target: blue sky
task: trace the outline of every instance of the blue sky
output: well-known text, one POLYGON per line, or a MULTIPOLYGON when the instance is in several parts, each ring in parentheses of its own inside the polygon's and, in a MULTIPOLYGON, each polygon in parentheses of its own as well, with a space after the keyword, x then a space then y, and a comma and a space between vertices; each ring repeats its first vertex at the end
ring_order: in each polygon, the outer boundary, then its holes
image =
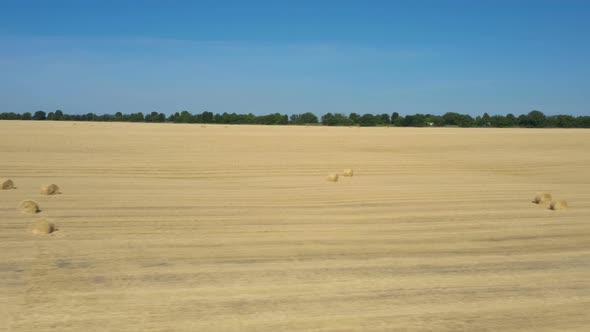
POLYGON ((412 1, 279 1, 97 1, 14 1, 0 0, 0 111, 62 110, 68 113, 160 112, 169 113, 182 110, 265 114, 273 112, 296 113, 309 111, 319 114, 330 112, 385 113, 398 112, 402 114, 425 113, 441 114, 451 111, 472 114, 518 114, 537 109, 549 114, 590 115, 590 1, 557 0, 412 1))

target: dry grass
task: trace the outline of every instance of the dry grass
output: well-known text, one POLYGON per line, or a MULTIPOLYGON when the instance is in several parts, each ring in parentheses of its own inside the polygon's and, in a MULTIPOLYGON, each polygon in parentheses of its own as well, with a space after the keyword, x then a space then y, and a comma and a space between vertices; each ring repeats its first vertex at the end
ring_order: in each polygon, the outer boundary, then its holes
POLYGON ((337 174, 331 174, 326 177, 327 182, 328 181, 333 182, 337 182, 339 178, 339 175, 337 174))
POLYGON ((39 207, 37 203, 31 200, 25 200, 21 202, 20 203, 18 207, 21 212, 25 213, 34 214, 40 212, 40 211, 39 207))
POLYGON ((45 235, 53 233, 55 231, 55 227, 54 224, 49 222, 45 220, 39 220, 35 222, 30 226, 30 230, 33 234, 38 235, 45 235))
POLYGON ((559 210, 563 209, 568 208, 568 204, 566 200, 552 200, 549 207, 552 210, 559 210))
POLYGON ((41 187, 41 194, 46 195, 52 195, 59 194, 61 193, 58 186, 54 184, 49 184, 51 185, 45 185, 41 187))
POLYGON ((10 179, 0 179, 0 187, 3 191, 4 190, 14 189, 14 184, 12 180, 10 179))
POLYGON ((543 192, 541 193, 537 193, 534 197, 533 201, 532 202, 536 204, 548 204, 550 203, 552 199, 552 195, 549 193, 543 192))
POLYGON ((342 175, 346 177, 352 177, 354 173, 355 172, 351 169, 346 169, 344 170, 342 175))
POLYGON ((231 130, 213 124, 204 131, 196 124, 118 123, 75 123, 64 121, 0 121, 0 173, 14 179, 19 190, 0 191, 0 331, 182 331, 588 331, 590 294, 590 208, 589 130, 542 129, 374 128, 351 129, 316 126, 230 126, 231 130), (541 189, 572 200, 567 210, 551 211, 528 202, 541 189), (32 236, 27 227, 37 219, 55 220, 61 230, 47 236, 32 236), (38 195, 41 178, 57 182, 69 194, 62 197, 38 195), (43 208, 42 218, 14 210, 19 201, 34 197, 43 208), (355 178, 340 178, 338 183, 326 182, 324 176, 355 166, 355 178))

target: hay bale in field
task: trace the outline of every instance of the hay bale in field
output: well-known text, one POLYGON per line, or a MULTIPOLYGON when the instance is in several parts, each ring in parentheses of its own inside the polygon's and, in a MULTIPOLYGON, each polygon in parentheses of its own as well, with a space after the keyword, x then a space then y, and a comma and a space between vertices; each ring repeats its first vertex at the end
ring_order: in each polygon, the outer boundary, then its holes
POLYGON ((563 200, 552 200, 550 204, 549 209, 554 210, 559 210, 564 209, 568 207, 568 205, 567 201, 563 200))
POLYGON ((49 184, 51 185, 43 186, 41 188, 41 194, 48 195, 60 194, 59 188, 58 186, 54 184, 49 184))
POLYGON ((352 169, 346 169, 344 170, 342 175, 346 177, 352 177, 354 173, 352 169))
POLYGON ((333 182, 337 182, 339 177, 338 174, 331 174, 327 176, 326 180, 329 181, 333 182))
POLYGON ((19 205, 20 212, 33 214, 40 212, 40 211, 39 207, 37 203, 31 200, 23 200, 19 205))
POLYGON ((534 198, 532 202, 536 204, 547 204, 551 202, 552 198, 551 194, 549 193, 537 193, 534 198))
POLYGON ((1 190, 5 190, 14 189, 14 184, 12 180, 10 179, 0 179, 1 190))
POLYGON ((56 230, 55 225, 45 220, 39 220, 35 222, 30 226, 30 228, 31 232, 36 235, 44 235, 53 233, 56 230))

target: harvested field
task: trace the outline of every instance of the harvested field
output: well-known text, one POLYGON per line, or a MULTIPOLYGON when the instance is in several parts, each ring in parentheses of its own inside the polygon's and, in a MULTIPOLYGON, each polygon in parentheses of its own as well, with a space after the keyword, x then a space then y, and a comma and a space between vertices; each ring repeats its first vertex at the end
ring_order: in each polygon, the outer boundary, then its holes
POLYGON ((245 126, 27 121, 0 121, 0 176, 10 176, 18 188, 0 192, 0 331, 261 331, 586 331, 590 322, 590 130, 414 128, 335 128, 307 126, 245 126), (568 208, 554 211, 530 201, 540 191, 568 201, 568 208), (27 226, 39 219, 50 220, 59 226, 55 233, 33 236, 27 226), (32 216, 14 209, 23 200, 34 198, 43 211, 32 216), (38 195, 41 184, 56 183, 66 190, 60 195, 38 195), (337 183, 326 181, 326 175, 341 172, 345 168, 354 169, 354 177, 341 177, 337 183))

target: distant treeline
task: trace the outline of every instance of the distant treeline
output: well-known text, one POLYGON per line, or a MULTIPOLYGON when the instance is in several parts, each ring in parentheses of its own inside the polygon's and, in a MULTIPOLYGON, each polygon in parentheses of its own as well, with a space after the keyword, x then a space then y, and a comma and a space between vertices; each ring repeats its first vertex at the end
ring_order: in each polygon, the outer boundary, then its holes
POLYGON ((160 122, 183 123, 240 124, 287 125, 321 124, 328 126, 381 126, 424 127, 431 126, 438 127, 447 126, 470 127, 515 127, 538 128, 590 128, 590 116, 583 116, 559 115, 547 116, 543 113, 535 110, 518 116, 512 114, 491 116, 485 113, 481 116, 473 117, 469 115, 450 112, 443 115, 419 114, 402 116, 397 113, 376 115, 351 113, 348 115, 340 113, 328 113, 319 118, 312 113, 308 112, 300 114, 287 115, 278 113, 263 115, 229 113, 217 114, 210 112, 204 112, 197 114, 192 114, 187 111, 177 112, 167 117, 164 113, 152 112, 148 114, 138 113, 123 114, 119 112, 113 115, 109 114, 98 115, 91 113, 82 115, 66 114, 58 110, 54 112, 37 111, 33 114, 29 112, 21 114, 12 112, 6 113, 0 113, 0 120, 98 121, 109 122, 160 122))

